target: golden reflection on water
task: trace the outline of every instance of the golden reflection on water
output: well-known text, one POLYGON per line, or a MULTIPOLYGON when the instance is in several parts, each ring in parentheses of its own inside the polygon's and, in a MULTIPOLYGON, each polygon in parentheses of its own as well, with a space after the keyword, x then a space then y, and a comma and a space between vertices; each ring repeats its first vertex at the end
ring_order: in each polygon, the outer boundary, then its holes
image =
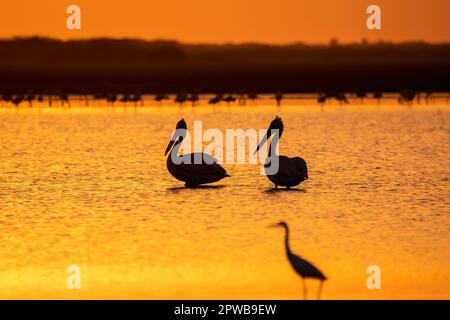
MULTIPOLYGON (((450 298, 450 232, 449 187, 450 107, 443 102, 410 107, 389 103, 381 105, 326 106, 321 108, 312 103, 290 104, 279 108, 261 101, 259 105, 243 107, 172 106, 52 109, 44 108, 0 109, 0 270, 0 298, 48 298, 229 299, 302 299, 301 281, 291 269, 285 256, 282 230, 265 228, 268 224, 282 220, 288 221, 292 230, 292 250, 315 263, 328 276, 323 295, 324 299, 450 298), (302 156, 309 163, 310 179, 296 191, 271 191, 272 186, 255 165, 224 165, 232 177, 218 183, 220 188, 185 189, 167 173, 163 153, 177 121, 183 116, 192 130, 193 120, 203 120, 203 128, 266 128, 275 115, 282 116, 285 126, 280 148, 281 154, 302 156), (382 290, 369 291, 366 286, 366 267, 379 264, 382 272, 382 290), (82 274, 82 290, 68 290, 66 268, 72 264, 80 265, 82 274)), ((319 283, 309 281, 310 296, 314 297, 319 283)))

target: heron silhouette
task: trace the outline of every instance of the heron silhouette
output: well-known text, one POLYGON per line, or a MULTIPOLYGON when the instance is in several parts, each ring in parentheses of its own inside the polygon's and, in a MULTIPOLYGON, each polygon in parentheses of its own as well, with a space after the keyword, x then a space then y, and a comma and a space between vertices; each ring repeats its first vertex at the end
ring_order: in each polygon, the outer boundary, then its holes
POLYGON ((285 246, 287 257, 291 265, 294 270, 302 279, 304 298, 306 301, 307 297, 307 288, 305 280, 308 279, 316 279, 320 281, 319 290, 318 289, 317 299, 320 300, 323 287, 323 282, 327 280, 327 277, 316 267, 313 264, 299 256, 296 255, 291 251, 289 243, 289 225, 285 222, 281 221, 280 223, 273 224, 268 227, 280 228, 284 228, 285 232, 285 246))

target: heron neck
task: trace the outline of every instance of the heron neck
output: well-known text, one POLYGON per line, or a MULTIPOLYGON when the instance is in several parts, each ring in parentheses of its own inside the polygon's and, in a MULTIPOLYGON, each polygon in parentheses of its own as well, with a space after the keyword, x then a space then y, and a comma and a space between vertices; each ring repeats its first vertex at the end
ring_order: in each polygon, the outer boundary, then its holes
POLYGON ((289 239, 289 230, 287 227, 285 230, 285 245, 286 251, 289 255, 291 251, 290 252, 289 239))

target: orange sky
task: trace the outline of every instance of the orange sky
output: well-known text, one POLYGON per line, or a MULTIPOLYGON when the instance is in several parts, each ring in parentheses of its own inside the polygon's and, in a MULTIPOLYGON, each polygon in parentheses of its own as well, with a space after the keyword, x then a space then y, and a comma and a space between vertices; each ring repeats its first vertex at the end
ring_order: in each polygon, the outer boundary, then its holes
POLYGON ((125 0, 0 0, 0 37, 8 37, 18 35, 42 35, 63 38, 83 38, 97 36, 126 37, 135 37, 148 39, 161 38, 175 39, 187 42, 245 42, 250 41, 276 43, 283 43, 300 41, 312 43, 327 42, 332 38, 338 38, 341 42, 359 41, 364 37, 370 40, 382 39, 395 41, 412 40, 424 40, 434 42, 450 41, 450 0, 444 0, 284 0, 125 0), (366 29, 366 9, 369 4, 379 4, 382 9, 383 31, 370 31, 366 29), (82 10, 82 31, 70 31, 66 29, 66 7, 70 4, 79 4, 82 10))

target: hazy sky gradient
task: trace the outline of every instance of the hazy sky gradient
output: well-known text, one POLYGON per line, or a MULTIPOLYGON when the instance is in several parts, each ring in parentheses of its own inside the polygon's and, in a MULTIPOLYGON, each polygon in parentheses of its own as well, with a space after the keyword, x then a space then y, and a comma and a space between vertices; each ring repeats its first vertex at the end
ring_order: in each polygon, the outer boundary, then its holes
POLYGON ((284 43, 301 41, 311 43, 328 42, 332 38, 337 38, 343 42, 359 41, 363 38, 374 40, 382 39, 391 41, 422 40, 433 42, 450 41, 450 0, 377 0, 373 1, 361 0, 253 0, 129 0, 125 1, 91 0, 2 0, 0 4, 0 37, 9 37, 19 35, 39 35, 63 38, 82 38, 102 36, 115 37, 134 37, 147 39, 162 38, 191 42, 223 43, 228 42, 257 42, 284 43), (71 4, 79 4, 82 9, 82 31, 70 31, 66 29, 66 7, 71 4), (369 31, 366 27, 366 9, 369 4, 381 5, 383 30, 379 31, 369 31))

